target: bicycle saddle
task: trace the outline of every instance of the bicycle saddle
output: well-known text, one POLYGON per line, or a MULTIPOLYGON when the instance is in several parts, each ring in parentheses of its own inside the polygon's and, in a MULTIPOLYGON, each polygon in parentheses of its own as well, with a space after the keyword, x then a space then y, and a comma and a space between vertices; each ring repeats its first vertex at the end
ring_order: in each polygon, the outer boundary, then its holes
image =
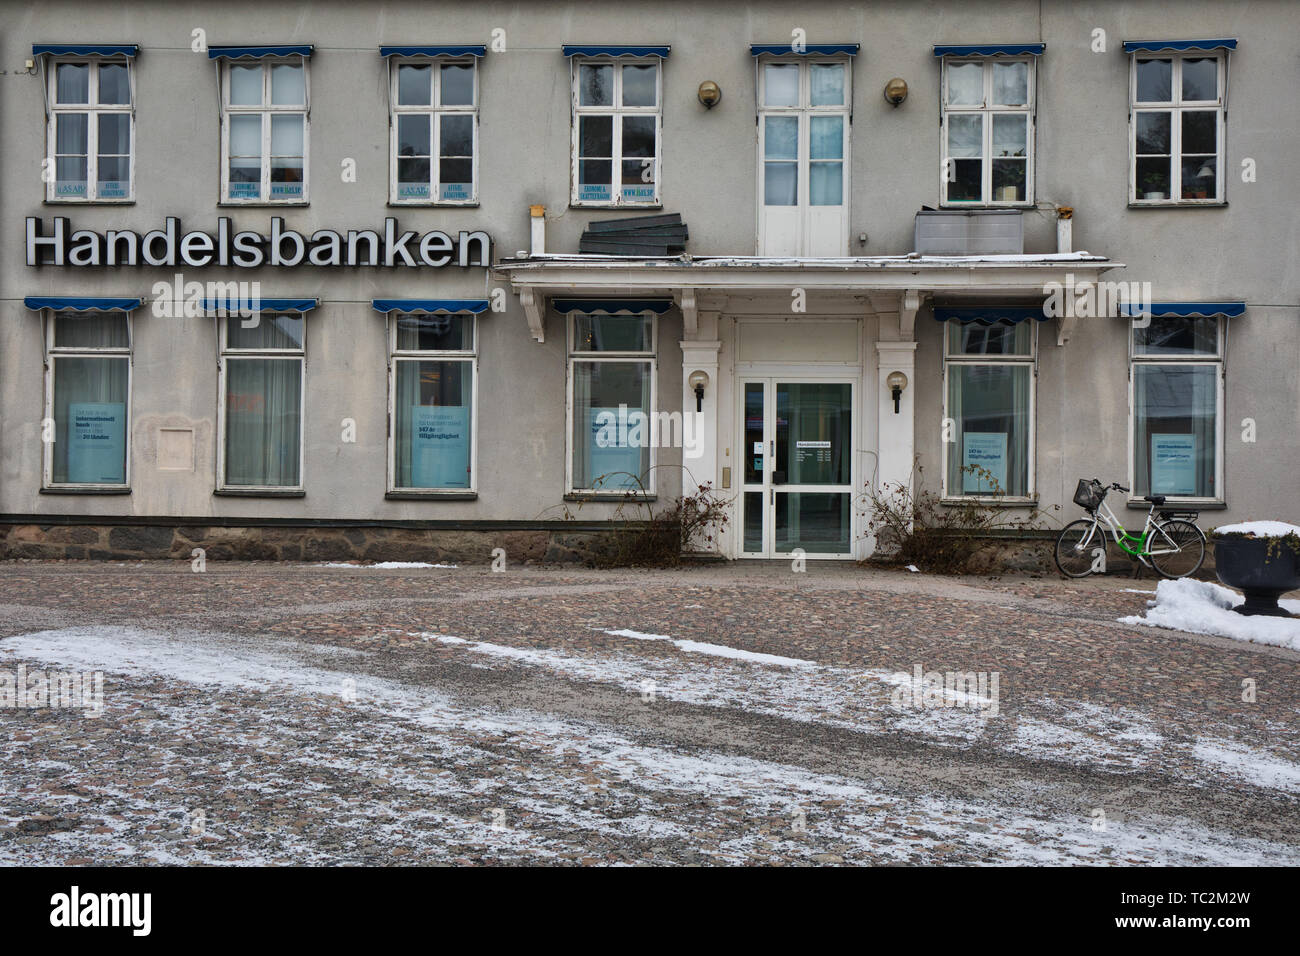
POLYGON ((1144 495, 1144 500, 1152 503, 1158 507, 1164 505, 1166 501, 1166 496, 1162 495, 1144 495))

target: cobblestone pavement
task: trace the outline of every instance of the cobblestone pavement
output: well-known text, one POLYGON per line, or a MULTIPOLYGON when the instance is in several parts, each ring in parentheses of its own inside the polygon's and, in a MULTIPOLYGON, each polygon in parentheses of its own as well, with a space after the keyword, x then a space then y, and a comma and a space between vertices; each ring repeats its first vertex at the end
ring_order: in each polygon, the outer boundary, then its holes
POLYGON ((200 574, 187 563, 16 562, 0 566, 0 676, 103 671, 103 714, 54 707, 1 710, 0 863, 422 864, 427 863, 1072 863, 1099 864, 1300 863, 1300 653, 1115 622, 1143 610, 1154 583, 1122 580, 960 579, 824 565, 745 564, 640 572, 478 567, 396 569, 213 562, 200 574), (913 670, 983 674, 986 681, 927 696, 912 684, 913 670))

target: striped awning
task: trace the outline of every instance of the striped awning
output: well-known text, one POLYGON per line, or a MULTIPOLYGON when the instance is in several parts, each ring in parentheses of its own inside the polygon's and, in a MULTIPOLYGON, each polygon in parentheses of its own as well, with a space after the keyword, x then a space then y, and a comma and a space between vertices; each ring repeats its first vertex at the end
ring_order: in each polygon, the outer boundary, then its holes
POLYGON ((803 56, 844 55, 855 56, 859 51, 860 45, 856 43, 801 44, 797 49, 792 41, 778 44, 751 44, 750 51, 752 56, 768 55, 773 56, 803 56))
POLYGON ((634 315, 649 312, 661 315, 668 311, 674 304, 671 298, 640 298, 596 299, 552 299, 552 309, 561 314, 577 313, 586 314, 634 315))
POLYGON ((34 56, 48 55, 65 56, 91 56, 106 57, 119 56, 134 57, 138 55, 139 49, 138 44, 33 44, 32 51, 34 56))
POLYGON ((1238 301, 1226 302, 1163 302, 1151 303, 1149 310, 1144 310, 1141 304, 1131 303, 1120 304, 1118 312, 1121 317, 1128 317, 1141 315, 1148 311, 1151 316, 1163 318, 1198 318, 1224 316, 1233 317, 1243 315, 1247 303, 1238 301))
POLYGON ((241 301, 238 297, 214 299, 209 297, 202 300, 203 311, 212 312, 222 311, 229 313, 235 313, 252 308, 260 312, 272 313, 307 312, 319 307, 319 300, 315 298, 260 298, 241 301))
POLYGON ((579 44, 564 44, 562 48, 566 57, 574 56, 653 57, 665 58, 670 54, 670 45, 601 45, 579 44))
POLYGON ((479 314, 489 310, 490 300, 482 299, 374 299, 371 306, 377 311, 384 314, 396 313, 401 314, 479 314))
POLYGON ((1125 53, 1148 52, 1211 52, 1222 49, 1231 51, 1236 49, 1238 41, 1234 37, 1202 40, 1163 40, 1123 41, 1123 49, 1125 53))
POLYGON ((224 46, 209 46, 208 51, 209 59, 259 59, 269 57, 300 56, 311 56, 314 48, 311 44, 295 45, 224 46))
POLYGON ((25 307, 32 310, 50 309, 60 311, 68 311, 87 312, 91 311, 108 312, 132 312, 142 305, 142 298, 68 297, 43 297, 29 296, 24 299, 25 307))
POLYGON ((450 45, 381 46, 379 50, 381 57, 397 56, 402 57, 462 57, 466 56, 485 57, 487 49, 485 44, 457 44, 450 45))
POLYGON ((1046 43, 1022 43, 1020 44, 981 44, 973 45, 965 44, 935 45, 933 49, 935 57, 954 56, 1006 56, 1043 55, 1046 43))
POLYGON ((934 311, 934 318, 940 322, 955 321, 962 323, 976 323, 987 326, 999 324, 1014 324, 1033 319, 1041 321, 1049 318, 1042 306, 991 306, 935 306, 934 311))

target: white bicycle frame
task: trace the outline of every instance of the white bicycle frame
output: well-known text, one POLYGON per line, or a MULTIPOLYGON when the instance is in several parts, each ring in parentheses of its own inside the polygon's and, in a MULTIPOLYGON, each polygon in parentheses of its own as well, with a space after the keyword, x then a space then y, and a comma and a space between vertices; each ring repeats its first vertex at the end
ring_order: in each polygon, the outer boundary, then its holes
POLYGON ((1153 503, 1147 515, 1138 545, 1142 549, 1141 553, 1127 550, 1122 542, 1122 537, 1131 542, 1133 540, 1103 499, 1092 515, 1092 527, 1080 544, 1075 547, 1075 551, 1086 551, 1092 543, 1099 526, 1104 523, 1109 530, 1116 544, 1127 553, 1139 559, 1144 564, 1149 564, 1147 558, 1152 555, 1160 555, 1181 552, 1181 547, 1165 533, 1155 519, 1156 507, 1153 503), (1156 532, 1170 547, 1159 549, 1150 547, 1156 532))

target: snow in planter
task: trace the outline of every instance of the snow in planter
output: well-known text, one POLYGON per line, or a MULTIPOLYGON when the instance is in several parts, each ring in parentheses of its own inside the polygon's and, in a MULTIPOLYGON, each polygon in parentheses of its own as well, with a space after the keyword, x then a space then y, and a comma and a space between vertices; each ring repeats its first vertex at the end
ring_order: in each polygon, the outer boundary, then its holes
MULTIPOLYGON (((1283 647, 1300 651, 1300 619, 1260 616, 1245 616, 1235 613, 1232 608, 1243 603, 1243 597, 1236 592, 1212 583, 1189 579, 1161 580, 1157 586, 1155 601, 1148 602, 1149 608, 1145 615, 1120 618, 1120 623, 1173 629, 1283 647)), ((1300 600, 1282 600, 1278 603, 1293 614, 1300 613, 1300 600)))
POLYGON ((1290 536, 1300 537, 1300 526, 1272 520, 1264 520, 1221 526, 1213 529, 1212 536, 1238 535, 1259 538, 1282 538, 1290 536))

